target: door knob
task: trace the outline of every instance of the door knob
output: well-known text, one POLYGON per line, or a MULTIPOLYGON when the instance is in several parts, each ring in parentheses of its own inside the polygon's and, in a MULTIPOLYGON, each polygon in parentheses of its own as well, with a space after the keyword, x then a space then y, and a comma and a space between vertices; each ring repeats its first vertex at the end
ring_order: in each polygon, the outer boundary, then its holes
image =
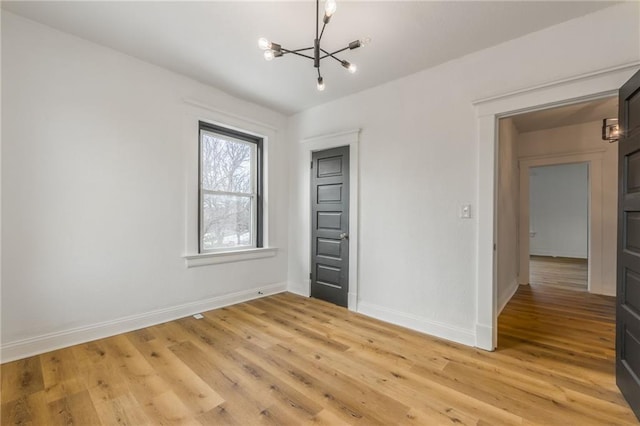
POLYGON ((349 237, 347 233, 341 233, 339 236, 340 239, 345 240, 343 239, 348 239, 349 237))

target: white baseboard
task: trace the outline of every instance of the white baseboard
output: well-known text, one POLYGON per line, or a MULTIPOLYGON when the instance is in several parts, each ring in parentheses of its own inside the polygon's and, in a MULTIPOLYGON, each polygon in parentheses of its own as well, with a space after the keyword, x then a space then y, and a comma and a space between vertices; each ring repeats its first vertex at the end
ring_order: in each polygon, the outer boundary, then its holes
POLYGON ((193 314, 223 307, 287 291, 287 283, 278 283, 197 301, 103 322, 46 334, 17 341, 2 344, 0 351, 0 358, 3 363, 35 355, 66 347, 131 331, 185 317, 193 314))
POLYGON ((556 257, 571 258, 586 259, 589 257, 585 254, 580 252, 560 252, 552 250, 540 249, 530 249, 530 255, 537 256, 556 257))
POLYGON ((358 312, 358 307, 357 294, 349 291, 348 296, 348 309, 351 311, 358 312))
POLYGON ((517 291, 519 286, 518 280, 517 278, 512 281, 509 287, 498 301, 498 309, 497 314, 500 315, 500 314, 511 299, 517 291))
POLYGON ((609 286, 608 287, 602 286, 598 286, 598 287, 591 285, 593 286, 589 289, 589 293, 594 294, 607 296, 614 297, 617 295, 617 289, 614 285, 613 287, 609 286))
POLYGON ((289 282, 287 286, 287 291, 304 297, 310 297, 310 284, 308 281, 304 283, 293 282, 289 282))
POLYGON ((474 346, 476 339, 474 331, 457 327, 434 321, 418 316, 371 304, 363 301, 358 301, 358 312, 365 315, 387 322, 405 327, 437 337, 463 344, 470 346, 474 346))

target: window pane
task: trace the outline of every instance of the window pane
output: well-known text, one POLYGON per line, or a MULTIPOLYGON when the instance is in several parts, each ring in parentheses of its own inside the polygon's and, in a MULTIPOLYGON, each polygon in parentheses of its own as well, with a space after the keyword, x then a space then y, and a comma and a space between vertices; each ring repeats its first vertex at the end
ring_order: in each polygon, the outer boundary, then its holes
POLYGON ((236 246, 247 246, 252 244, 252 206, 251 197, 239 196, 203 194, 203 230, 202 249, 206 250, 222 248, 232 248, 236 246))
POLYGON ((220 136, 202 132, 201 156, 202 160, 202 173, 201 180, 203 189, 228 192, 252 193, 252 156, 254 149, 253 144, 240 142, 220 136))

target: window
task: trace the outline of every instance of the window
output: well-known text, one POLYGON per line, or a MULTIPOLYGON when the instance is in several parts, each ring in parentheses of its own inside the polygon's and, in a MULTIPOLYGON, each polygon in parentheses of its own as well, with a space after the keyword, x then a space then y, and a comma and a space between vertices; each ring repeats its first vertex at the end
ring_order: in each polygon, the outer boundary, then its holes
POLYGON ((255 136, 201 122, 199 126, 200 161, 199 166, 199 253, 262 247, 262 139, 255 136))

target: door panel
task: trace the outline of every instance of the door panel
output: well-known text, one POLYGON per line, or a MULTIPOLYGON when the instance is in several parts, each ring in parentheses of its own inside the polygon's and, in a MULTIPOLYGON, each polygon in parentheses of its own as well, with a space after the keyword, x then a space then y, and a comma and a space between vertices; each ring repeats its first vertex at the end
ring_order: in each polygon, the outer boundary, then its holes
POLYGON ((342 212, 317 212, 317 230, 338 230, 342 229, 342 212))
POLYGON ((627 176, 625 177, 627 182, 627 193, 640 192, 640 152, 637 152, 627 157, 628 166, 626 169, 627 176))
POLYGON ((626 107, 628 114, 627 118, 628 122, 628 128, 632 131, 637 130, 640 126, 640 96, 638 96, 637 90, 628 100, 626 107))
POLYGON ((348 236, 349 228, 349 147, 341 147, 313 153, 311 169, 311 210, 312 214, 311 249, 311 296, 328 301, 335 304, 346 307, 348 298, 349 244, 348 236))
POLYGON ((635 413, 640 419, 640 244, 640 72, 637 72, 619 91, 619 119, 621 134, 619 145, 619 193, 617 298, 616 321, 616 381, 622 393, 635 413))
POLYGON ((317 238, 317 256, 332 258, 339 260, 341 256, 341 240, 331 239, 317 238))
POLYGON ((318 172, 318 177, 326 177, 338 175, 342 174, 342 159, 341 155, 336 157, 331 157, 319 159, 317 168, 318 172))
POLYGON ((629 212, 625 215, 626 221, 625 250, 634 254, 640 254, 640 212, 629 212))
POLYGON ((317 185, 317 203, 321 204, 341 202, 342 198, 342 184, 332 184, 330 185, 317 185))
POLYGON ((623 302, 634 314, 640 316, 640 275, 639 275, 627 270, 624 277, 624 296, 625 298, 623 302))

